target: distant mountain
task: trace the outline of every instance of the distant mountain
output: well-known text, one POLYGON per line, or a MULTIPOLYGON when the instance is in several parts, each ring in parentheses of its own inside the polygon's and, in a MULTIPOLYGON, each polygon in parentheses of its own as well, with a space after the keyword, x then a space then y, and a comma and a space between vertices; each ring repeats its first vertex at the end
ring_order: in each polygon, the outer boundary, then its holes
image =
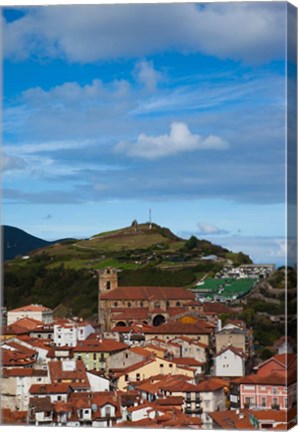
POLYGON ((19 255, 25 255, 37 249, 46 247, 51 245, 61 240, 59 240, 52 242, 47 241, 34 236, 18 228, 10 226, 2 225, 2 231, 3 257, 4 261, 10 260, 14 258, 19 255))

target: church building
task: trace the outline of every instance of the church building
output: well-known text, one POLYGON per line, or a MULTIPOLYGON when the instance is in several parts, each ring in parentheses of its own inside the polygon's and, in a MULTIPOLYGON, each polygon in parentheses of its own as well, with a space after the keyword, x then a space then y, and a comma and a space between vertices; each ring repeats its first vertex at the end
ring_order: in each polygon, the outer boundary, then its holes
POLYGON ((201 310, 201 304, 195 301, 195 295, 190 291, 184 288, 172 287, 144 286, 118 286, 118 274, 116 269, 109 267, 98 272, 98 286, 99 290, 98 299, 98 320, 101 326, 104 331, 109 331, 115 326, 128 326, 137 323, 149 324, 155 326, 159 325, 174 317, 189 311, 196 312, 201 310))

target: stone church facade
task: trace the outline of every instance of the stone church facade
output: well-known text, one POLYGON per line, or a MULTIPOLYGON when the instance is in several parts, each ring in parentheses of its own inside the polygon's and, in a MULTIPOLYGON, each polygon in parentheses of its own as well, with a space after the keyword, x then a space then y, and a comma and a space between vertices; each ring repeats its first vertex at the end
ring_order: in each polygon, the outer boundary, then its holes
POLYGON ((147 324, 157 326, 174 317, 190 311, 196 312, 201 310, 201 304, 195 301, 195 294, 184 288, 148 286, 118 286, 118 273, 116 269, 108 267, 98 272, 98 320, 101 326, 104 331, 109 331, 116 326, 129 326, 136 323, 147 324))

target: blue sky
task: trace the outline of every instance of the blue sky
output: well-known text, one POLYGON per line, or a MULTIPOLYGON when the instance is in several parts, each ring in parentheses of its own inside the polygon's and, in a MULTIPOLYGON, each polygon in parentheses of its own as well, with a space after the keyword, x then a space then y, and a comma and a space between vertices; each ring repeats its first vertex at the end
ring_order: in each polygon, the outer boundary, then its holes
POLYGON ((283 263, 285 222, 285 75, 286 3, 244 3, 59 6, 3 9, 4 71, 3 105, 3 161, 2 165, 3 223, 21 228, 37 236, 51 240, 63 237, 87 237, 99 232, 128 225, 134 219, 145 223, 151 207, 153 221, 185 237, 194 234, 230 248, 246 252, 257 262, 283 263))

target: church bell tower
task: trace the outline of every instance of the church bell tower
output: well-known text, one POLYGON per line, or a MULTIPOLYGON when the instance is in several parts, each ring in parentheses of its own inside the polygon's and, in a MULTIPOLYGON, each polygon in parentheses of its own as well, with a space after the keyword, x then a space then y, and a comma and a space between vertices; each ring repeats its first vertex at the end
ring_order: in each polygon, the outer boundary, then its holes
POLYGON ((101 294, 106 293, 118 287, 118 276, 117 269, 110 267, 98 271, 98 321, 101 325, 103 329, 106 327, 105 318, 104 320, 105 310, 104 306, 101 301, 101 294))

